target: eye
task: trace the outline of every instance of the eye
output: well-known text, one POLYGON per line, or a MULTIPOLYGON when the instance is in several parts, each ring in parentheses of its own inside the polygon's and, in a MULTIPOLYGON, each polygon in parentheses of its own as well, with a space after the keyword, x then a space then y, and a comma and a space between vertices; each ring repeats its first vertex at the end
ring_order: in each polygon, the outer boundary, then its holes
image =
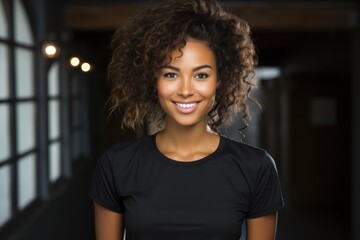
POLYGON ((176 73, 168 72, 170 73, 165 73, 163 76, 167 78, 176 78, 177 76, 177 74, 176 73))
POLYGON ((209 77, 209 75, 205 73, 200 73, 196 75, 195 78, 201 79, 205 79, 209 77))

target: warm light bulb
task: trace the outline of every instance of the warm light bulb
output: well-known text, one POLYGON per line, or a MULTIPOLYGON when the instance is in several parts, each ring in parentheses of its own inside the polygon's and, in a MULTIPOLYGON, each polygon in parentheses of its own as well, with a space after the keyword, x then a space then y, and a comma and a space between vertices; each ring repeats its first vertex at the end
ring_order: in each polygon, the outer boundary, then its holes
POLYGON ((75 57, 72 57, 70 60, 70 62, 71 66, 76 67, 80 64, 80 62, 79 58, 75 57))
POLYGON ((81 67, 82 71, 85 72, 89 72, 91 69, 91 65, 89 63, 85 62, 81 65, 81 67))
POLYGON ((51 45, 47 45, 49 46, 46 46, 45 51, 46 55, 49 56, 53 56, 55 55, 57 51, 55 46, 51 45))
POLYGON ((59 56, 60 50, 60 49, 56 43, 48 41, 49 42, 45 42, 42 46, 42 51, 43 55, 47 58, 55 58, 59 56))

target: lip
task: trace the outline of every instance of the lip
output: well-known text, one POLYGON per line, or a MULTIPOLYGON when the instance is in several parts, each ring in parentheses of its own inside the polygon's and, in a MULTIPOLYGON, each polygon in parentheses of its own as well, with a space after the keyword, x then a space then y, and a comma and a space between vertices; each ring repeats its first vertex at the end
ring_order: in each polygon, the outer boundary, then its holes
POLYGON ((196 110, 200 101, 194 101, 190 102, 190 101, 187 102, 173 101, 174 104, 178 110, 182 113, 188 114, 191 113, 196 110))

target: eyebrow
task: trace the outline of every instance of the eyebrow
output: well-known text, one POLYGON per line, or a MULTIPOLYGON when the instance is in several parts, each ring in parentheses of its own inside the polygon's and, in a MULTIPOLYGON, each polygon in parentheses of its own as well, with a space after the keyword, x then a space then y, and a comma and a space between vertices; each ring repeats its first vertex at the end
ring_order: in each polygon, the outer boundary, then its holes
MULTIPOLYGON (((207 65, 203 65, 196 67, 191 70, 194 72, 204 68, 208 68, 212 69, 211 66, 207 65)), ((166 66, 161 67, 164 68, 170 69, 175 71, 180 72, 180 69, 176 67, 170 65, 166 65, 166 66)))

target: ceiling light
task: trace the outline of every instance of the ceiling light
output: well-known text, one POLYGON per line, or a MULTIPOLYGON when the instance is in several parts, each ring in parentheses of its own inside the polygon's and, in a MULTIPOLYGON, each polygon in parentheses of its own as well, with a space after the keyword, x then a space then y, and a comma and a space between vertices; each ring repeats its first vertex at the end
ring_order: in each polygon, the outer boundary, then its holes
POLYGON ((43 55, 47 58, 56 58, 60 53, 60 49, 56 43, 52 42, 45 42, 42 46, 42 51, 43 55))
POLYGON ((91 65, 89 63, 85 62, 81 65, 81 70, 84 72, 89 72, 91 69, 91 65))
POLYGON ((70 65, 74 67, 75 67, 79 66, 80 62, 80 59, 77 57, 72 57, 70 60, 70 65))

